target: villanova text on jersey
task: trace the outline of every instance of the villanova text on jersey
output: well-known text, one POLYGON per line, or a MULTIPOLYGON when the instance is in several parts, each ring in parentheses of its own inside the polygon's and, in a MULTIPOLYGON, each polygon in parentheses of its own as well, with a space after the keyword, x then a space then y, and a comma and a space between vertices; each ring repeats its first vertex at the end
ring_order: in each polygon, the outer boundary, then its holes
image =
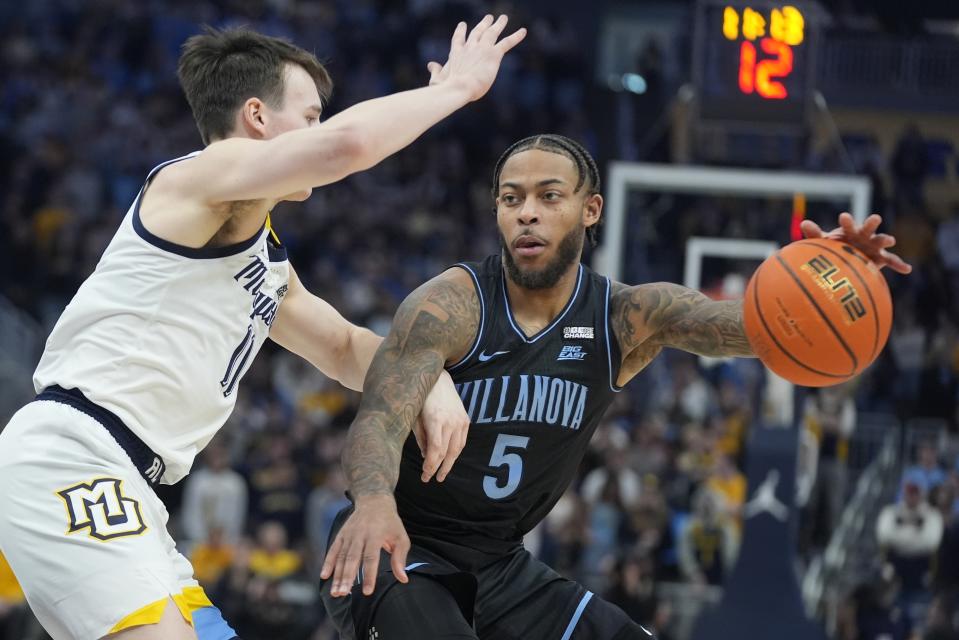
POLYGON ((547 515, 572 480, 596 428, 615 395, 621 353, 609 330, 609 281, 581 265, 575 289, 563 311, 544 329, 531 337, 522 333, 511 313, 500 256, 492 256, 481 263, 457 265, 471 274, 482 308, 478 334, 468 356, 448 368, 471 421, 466 446, 444 482, 421 483, 422 455, 411 435, 404 446, 400 475, 395 494, 399 512, 412 541, 467 570, 481 567, 521 544, 523 536, 547 515))
POLYGON ((557 377, 542 375, 518 374, 457 383, 456 387, 466 408, 472 424, 479 425, 492 423, 525 422, 553 425, 571 429, 579 429, 583 421, 589 388, 583 384, 557 377))

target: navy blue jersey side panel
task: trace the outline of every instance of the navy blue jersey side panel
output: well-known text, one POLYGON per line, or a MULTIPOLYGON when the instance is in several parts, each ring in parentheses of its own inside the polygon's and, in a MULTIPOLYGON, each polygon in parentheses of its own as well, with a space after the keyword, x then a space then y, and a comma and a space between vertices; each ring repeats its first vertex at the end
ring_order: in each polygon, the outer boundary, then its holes
POLYGON ((609 278, 605 278, 607 290, 605 308, 605 320, 603 325, 603 329, 606 335, 607 354, 607 358, 610 376, 609 382, 611 391, 620 392, 623 388, 617 385, 617 381, 622 362, 621 350, 619 344, 612 327, 612 318, 611 314, 612 304, 612 287, 609 278))

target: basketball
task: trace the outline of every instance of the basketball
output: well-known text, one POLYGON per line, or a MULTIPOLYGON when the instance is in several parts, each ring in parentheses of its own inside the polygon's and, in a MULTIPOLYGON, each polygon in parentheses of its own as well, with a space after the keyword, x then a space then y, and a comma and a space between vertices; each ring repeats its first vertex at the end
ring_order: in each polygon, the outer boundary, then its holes
POLYGON ((859 374, 875 360, 887 341, 892 322, 892 304, 888 286, 878 267, 857 249, 841 241, 824 239, 806 239, 788 245, 764 261, 751 278, 747 286, 744 303, 744 323, 748 339, 758 357, 773 372, 797 385, 813 387, 831 386, 845 381, 859 374))

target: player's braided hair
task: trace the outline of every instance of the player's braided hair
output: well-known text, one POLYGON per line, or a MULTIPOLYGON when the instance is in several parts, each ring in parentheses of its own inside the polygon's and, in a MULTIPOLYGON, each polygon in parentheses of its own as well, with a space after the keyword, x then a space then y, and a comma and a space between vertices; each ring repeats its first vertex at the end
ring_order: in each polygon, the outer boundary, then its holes
MULTIPOLYGON (((493 177, 492 195, 494 202, 497 196, 501 171, 505 163, 509 158, 517 153, 531 149, 538 149, 567 156, 577 167, 578 179, 574 192, 578 192, 585 185, 587 189, 587 196, 600 193, 601 186, 600 175, 596 162, 585 148, 577 142, 567 137, 557 134, 539 134, 522 139, 512 145, 504 152, 495 165, 493 177)), ((602 220, 587 228, 586 233, 591 246, 596 246, 597 242, 598 228, 602 220)))

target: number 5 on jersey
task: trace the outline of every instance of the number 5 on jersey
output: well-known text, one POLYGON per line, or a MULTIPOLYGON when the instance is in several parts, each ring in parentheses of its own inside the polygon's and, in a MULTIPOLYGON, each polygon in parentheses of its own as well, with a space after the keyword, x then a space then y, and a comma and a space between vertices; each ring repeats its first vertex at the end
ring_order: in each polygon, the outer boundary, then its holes
POLYGON ((494 468, 507 467, 508 473, 506 484, 501 486, 497 477, 489 475, 483 477, 483 487, 486 494, 489 498, 496 500, 504 498, 512 494, 517 488, 521 480, 523 468, 523 458, 517 453, 507 453, 507 449, 527 449, 530 437, 503 434, 499 434, 495 443, 489 465, 494 468))

